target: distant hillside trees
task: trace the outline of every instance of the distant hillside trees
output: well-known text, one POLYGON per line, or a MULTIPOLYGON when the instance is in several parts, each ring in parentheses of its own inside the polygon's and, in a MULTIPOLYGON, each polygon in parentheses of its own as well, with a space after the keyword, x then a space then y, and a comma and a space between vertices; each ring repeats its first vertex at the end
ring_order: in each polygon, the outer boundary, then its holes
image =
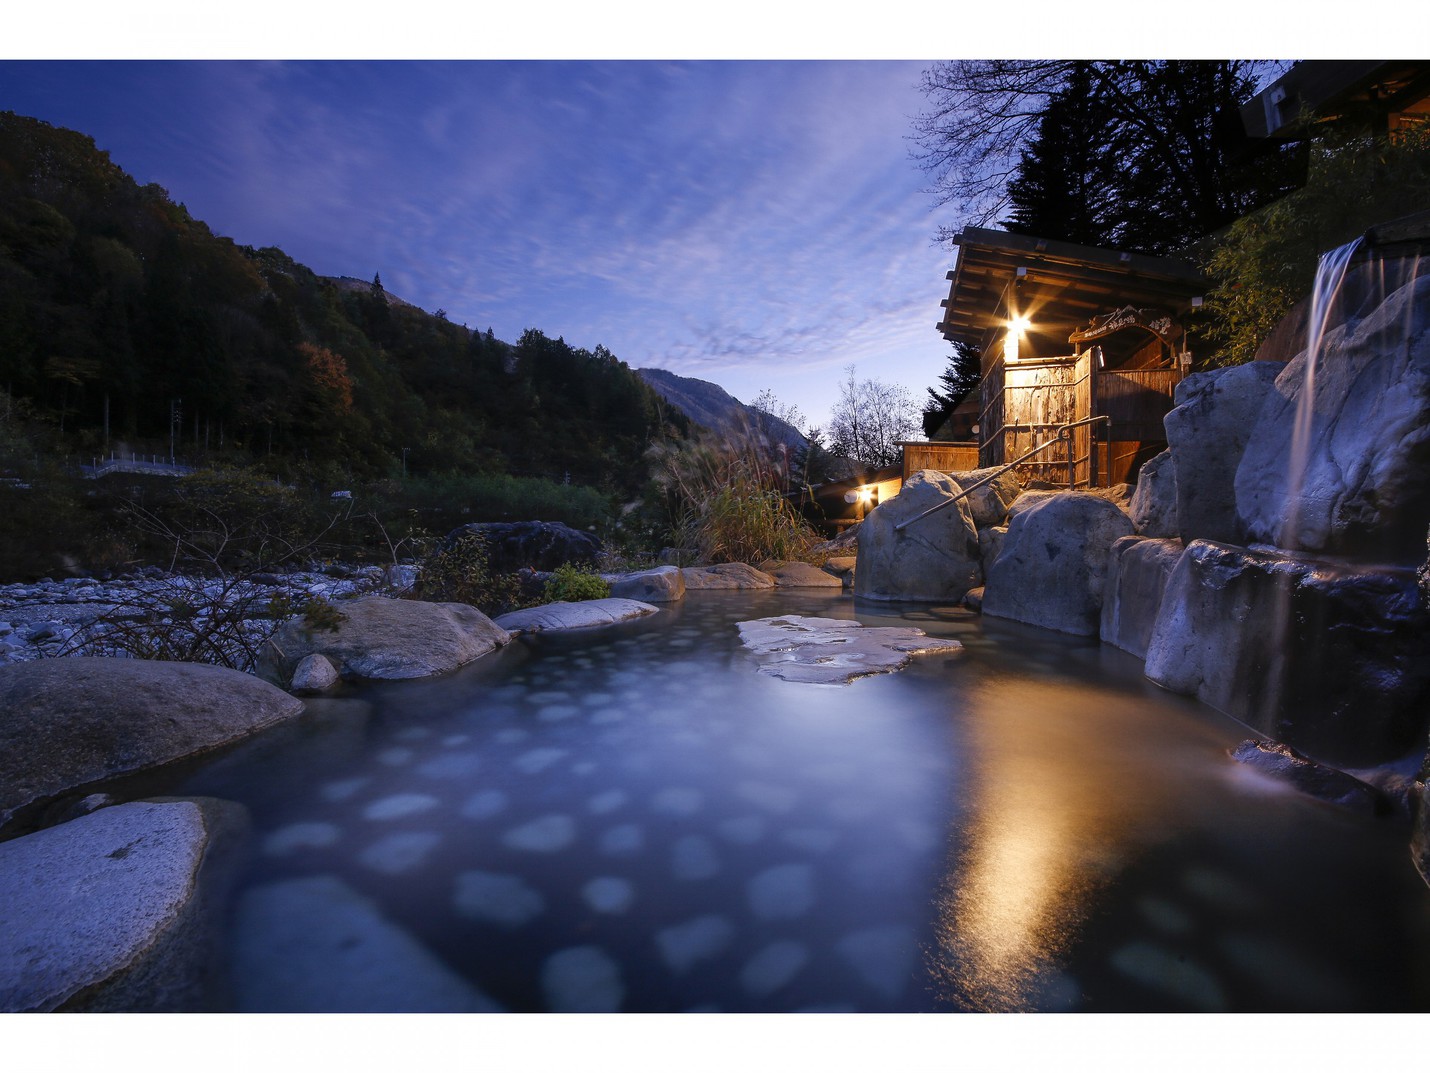
POLYGON ((646 480, 645 450, 661 437, 685 435, 689 425, 605 347, 589 351, 530 330, 514 345, 391 300, 376 275, 371 285, 337 287, 275 248, 251 249, 214 234, 157 186, 138 186, 84 135, 6 112, 0 114, 0 387, 64 430, 63 447, 80 455, 98 453, 117 442, 166 448, 173 435, 180 455, 305 464, 364 479, 408 473, 505 473, 634 494, 646 480))

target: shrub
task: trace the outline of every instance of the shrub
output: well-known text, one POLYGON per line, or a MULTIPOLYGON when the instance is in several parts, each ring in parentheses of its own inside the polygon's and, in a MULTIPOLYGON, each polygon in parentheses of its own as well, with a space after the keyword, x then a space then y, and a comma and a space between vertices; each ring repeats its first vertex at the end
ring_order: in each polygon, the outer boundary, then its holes
POLYGON ((569 563, 557 567, 545 584, 544 597, 547 602, 574 602, 610 597, 610 584, 598 575, 569 563))
POLYGON ((1430 188, 1430 129, 1399 132, 1393 140, 1360 138, 1316 144, 1312 151, 1307 182, 1302 189, 1235 222, 1215 245, 1206 269, 1217 283, 1207 296, 1206 310, 1211 319, 1208 337, 1218 348, 1211 364, 1235 364, 1251 360, 1260 344, 1285 314, 1312 290, 1319 256, 1354 238, 1371 226, 1425 209, 1425 191, 1430 188))
POLYGON ((487 615, 496 615, 525 606, 518 577, 513 574, 496 574, 491 569, 487 543, 481 536, 464 533, 440 546, 423 559, 414 597, 422 600, 465 603, 477 608, 487 615))

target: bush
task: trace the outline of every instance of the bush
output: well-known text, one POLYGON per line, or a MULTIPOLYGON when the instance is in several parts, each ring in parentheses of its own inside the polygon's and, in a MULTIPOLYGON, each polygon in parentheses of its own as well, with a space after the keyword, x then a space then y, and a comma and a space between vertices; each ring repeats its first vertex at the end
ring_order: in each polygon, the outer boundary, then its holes
POLYGON ((1430 188, 1430 130, 1399 132, 1393 140, 1352 139, 1314 145, 1305 187, 1235 222, 1214 247, 1206 269, 1217 283, 1207 296, 1206 310, 1212 321, 1207 337, 1219 347, 1210 364, 1236 364, 1251 360, 1261 342, 1292 307, 1311 292, 1320 255, 1353 239, 1372 226, 1425 209, 1425 191, 1430 188))
POLYGON ((417 585, 413 593, 414 598, 430 601, 467 603, 491 617, 528 605, 523 598, 519 578, 513 574, 496 574, 491 569, 487 542, 478 535, 465 533, 440 546, 423 559, 417 585))
POLYGON ((598 575, 569 563, 557 567, 545 584, 544 597, 547 602, 575 602, 610 597, 610 584, 598 575))
POLYGON ((759 562, 768 559, 801 559, 819 538, 783 494, 794 484, 786 453, 756 430, 748 429, 727 438, 707 436, 693 443, 659 446, 651 452, 656 468, 655 482, 665 495, 672 537, 679 548, 694 555, 701 562, 759 562))

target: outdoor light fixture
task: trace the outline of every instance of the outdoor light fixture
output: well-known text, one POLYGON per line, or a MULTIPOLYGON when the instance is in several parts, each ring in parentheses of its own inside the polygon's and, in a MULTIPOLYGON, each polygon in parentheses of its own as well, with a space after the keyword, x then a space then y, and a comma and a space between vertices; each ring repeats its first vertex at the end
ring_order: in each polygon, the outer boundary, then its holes
POLYGON ((1012 332, 1018 335, 1022 335, 1030 328, 1031 322, 1026 316, 1016 316, 1008 321, 1008 329, 1012 332))
POLYGON ((866 486, 859 489, 859 497, 860 501, 866 504, 871 503, 873 499, 873 488, 866 486))

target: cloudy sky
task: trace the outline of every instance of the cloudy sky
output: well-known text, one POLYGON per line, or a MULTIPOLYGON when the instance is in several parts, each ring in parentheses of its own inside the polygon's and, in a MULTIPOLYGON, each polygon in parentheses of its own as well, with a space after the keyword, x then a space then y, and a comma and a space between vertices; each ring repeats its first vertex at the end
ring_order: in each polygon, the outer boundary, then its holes
POLYGON ((30 62, 0 62, 0 107, 87 133, 139 182, 157 182, 218 232, 250 246, 277 245, 322 275, 381 276, 390 292, 511 341, 530 326, 588 349, 602 343, 633 367, 654 366, 716 382, 746 402, 766 387, 817 423, 825 423, 843 367, 906 386, 920 398, 945 366, 948 349, 935 330, 952 256, 931 243, 939 218, 909 153, 910 118, 921 108, 920 61, 30 62))

